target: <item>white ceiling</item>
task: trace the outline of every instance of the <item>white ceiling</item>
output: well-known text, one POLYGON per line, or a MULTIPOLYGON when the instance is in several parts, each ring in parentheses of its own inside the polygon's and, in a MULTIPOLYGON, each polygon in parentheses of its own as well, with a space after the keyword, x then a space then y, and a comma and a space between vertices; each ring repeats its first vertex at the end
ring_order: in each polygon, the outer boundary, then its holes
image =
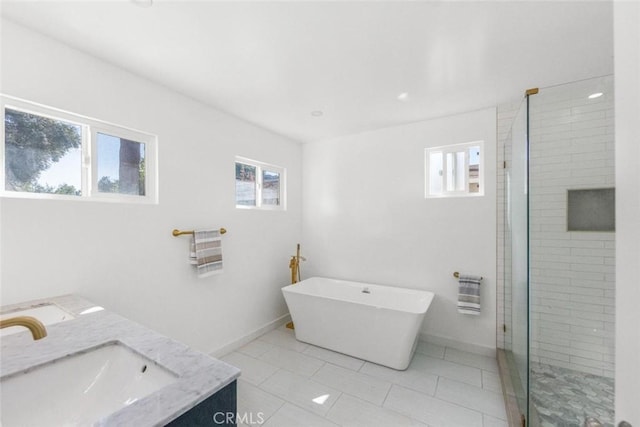
POLYGON ((298 141, 313 141, 482 108, 517 99, 530 87, 541 87, 613 73, 612 6, 611 1, 487 1, 463 2, 419 1, 357 2, 335 1, 272 1, 245 2, 155 0, 153 6, 146 9, 126 0, 100 1, 2 1, 2 16, 196 99, 298 141), (313 110, 323 111, 321 118, 310 115, 313 110), (405 101, 396 99, 403 92, 409 93, 405 101))

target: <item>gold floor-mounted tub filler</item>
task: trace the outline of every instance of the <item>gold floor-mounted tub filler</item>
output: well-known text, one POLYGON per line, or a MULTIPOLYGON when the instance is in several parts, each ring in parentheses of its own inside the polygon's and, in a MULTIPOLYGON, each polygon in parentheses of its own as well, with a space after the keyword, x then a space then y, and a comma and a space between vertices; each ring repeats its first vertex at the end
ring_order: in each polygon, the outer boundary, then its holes
MULTIPOLYGON (((299 265, 301 260, 306 262, 306 259, 300 255, 300 245, 298 242, 297 246, 296 255, 292 256, 290 262, 289 267, 291 271, 291 284, 294 284, 300 281, 300 270, 299 265)), ((294 329, 294 325, 292 321, 286 324, 286 327, 290 329, 294 329)))

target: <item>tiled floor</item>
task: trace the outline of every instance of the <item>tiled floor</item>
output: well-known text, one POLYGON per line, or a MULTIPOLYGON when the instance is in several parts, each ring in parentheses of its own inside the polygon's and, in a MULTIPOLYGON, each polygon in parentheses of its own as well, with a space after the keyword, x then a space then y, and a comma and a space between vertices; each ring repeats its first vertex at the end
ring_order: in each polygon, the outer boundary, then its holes
POLYGON ((587 416, 595 417, 606 427, 614 427, 614 383, 613 379, 544 364, 531 363, 531 394, 532 400, 536 407, 542 427, 574 427, 581 426, 587 416))
POLYGON ((238 413, 245 426, 258 425, 262 420, 265 427, 361 426, 366 427, 427 426, 432 427, 507 427, 506 416, 495 359, 450 348, 421 342, 407 371, 395 370, 296 341, 293 332, 283 326, 264 335, 221 359, 241 369, 242 374, 238 382, 238 413))

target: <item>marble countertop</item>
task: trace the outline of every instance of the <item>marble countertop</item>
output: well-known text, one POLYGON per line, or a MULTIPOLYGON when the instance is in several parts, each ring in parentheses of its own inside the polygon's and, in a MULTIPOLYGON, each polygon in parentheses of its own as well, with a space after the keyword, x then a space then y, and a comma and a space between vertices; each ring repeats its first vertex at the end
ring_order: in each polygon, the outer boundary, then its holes
POLYGON ((240 370, 116 314, 102 308, 74 294, 5 306, 0 309, 2 314, 20 309, 29 308, 47 303, 53 303, 77 318, 46 326, 48 336, 35 342, 28 331, 4 336, 1 340, 0 367, 0 377, 17 374, 65 357, 110 343, 119 342, 176 374, 177 380, 165 387, 96 422, 95 426, 162 426, 183 414, 239 377, 240 370))

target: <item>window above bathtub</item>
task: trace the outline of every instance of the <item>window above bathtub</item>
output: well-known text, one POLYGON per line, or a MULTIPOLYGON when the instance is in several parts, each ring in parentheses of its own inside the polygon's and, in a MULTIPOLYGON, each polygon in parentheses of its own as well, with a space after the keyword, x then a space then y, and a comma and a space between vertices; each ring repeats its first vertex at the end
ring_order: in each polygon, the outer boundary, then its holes
POLYGON ((285 168, 258 161, 236 156, 235 167, 235 184, 236 208, 247 209, 282 210, 286 210, 286 172, 285 168))
POLYGON ((483 141, 474 141, 466 143, 445 146, 425 148, 425 198, 476 196, 484 196, 484 186, 483 141))
POLYGON ((2 195, 6 197, 75 200, 94 200, 120 202, 157 203, 156 136, 41 105, 6 96, 0 96, 0 103, 4 119, 4 130, 0 139, 2 195))

